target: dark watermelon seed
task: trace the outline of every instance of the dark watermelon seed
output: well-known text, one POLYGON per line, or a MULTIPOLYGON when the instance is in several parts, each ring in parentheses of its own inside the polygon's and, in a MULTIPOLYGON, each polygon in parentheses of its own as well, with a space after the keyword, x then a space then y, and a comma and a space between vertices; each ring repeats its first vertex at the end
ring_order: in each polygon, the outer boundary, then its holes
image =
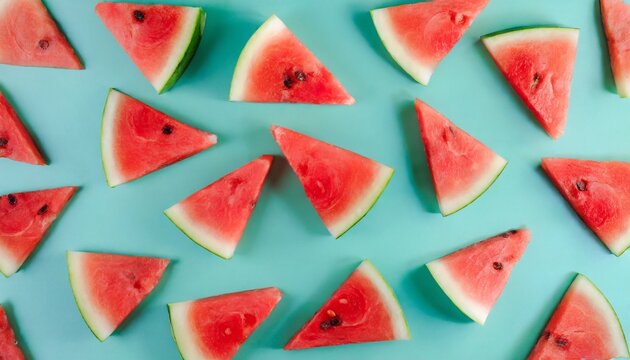
POLYGON ((576 183, 576 188, 580 191, 586 191, 587 185, 586 181, 582 180, 578 180, 576 183))
POLYGON ((1 137, 0 138, 0 147, 4 147, 8 144, 9 140, 7 138, 1 137))
POLYGON ((539 73, 535 73, 533 79, 533 81, 531 85, 531 89, 532 89, 536 88, 540 80, 540 76, 539 73))
POLYGON ((549 339, 551 336, 551 332, 547 330, 543 332, 542 337, 545 340, 549 340, 549 339))
POLYGON ((569 340, 561 336, 557 336, 559 337, 556 337, 555 342, 558 347, 565 348, 569 345, 569 340))
POLYGON ((453 127, 451 126, 448 127, 448 128, 451 134, 454 135, 455 135, 455 131, 453 127))
POLYGON ((285 88, 289 89, 292 87, 294 80, 288 75, 284 75, 283 83, 285 87, 285 88))
POLYGON ((133 15, 135 19, 139 22, 143 22, 145 17, 145 15, 142 11, 138 10, 134 10, 133 15))
POLYGON ((297 71, 295 71, 294 76, 295 74, 295 78, 299 81, 305 81, 306 79, 306 74, 303 72, 299 70, 297 71))
POLYGON ((494 262, 493 264, 493 268, 498 271, 502 270, 503 268, 503 264, 500 262, 494 262))
POLYGON ((164 125, 162 129, 162 133, 165 135, 169 135, 173 133, 173 129, 174 130, 172 125, 167 124, 165 125, 164 125))
POLYGON ((38 215, 42 215, 46 213, 47 212, 49 207, 48 204, 43 205, 40 209, 39 209, 37 213, 38 215))
POLYGON ((336 327, 341 325, 342 323, 341 319, 338 317, 336 316, 332 318, 321 322, 320 324, 320 328, 323 330, 329 329, 331 327, 336 327))
POLYGON ((15 206, 17 203, 17 199, 15 195, 11 194, 10 193, 7 197, 8 199, 8 203, 11 205, 15 206))
POLYGON ((38 43, 39 48, 43 50, 46 50, 49 46, 50 45, 48 40, 41 39, 38 43))
POLYGON ((331 326, 337 327, 335 326, 340 326, 342 323, 341 319, 338 317, 336 316, 331 319, 330 318, 330 322, 331 326))

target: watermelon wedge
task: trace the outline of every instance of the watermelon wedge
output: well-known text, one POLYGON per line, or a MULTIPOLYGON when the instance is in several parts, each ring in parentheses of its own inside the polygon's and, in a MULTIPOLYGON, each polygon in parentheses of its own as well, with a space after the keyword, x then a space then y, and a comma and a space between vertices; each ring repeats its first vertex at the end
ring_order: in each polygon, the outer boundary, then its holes
POLYGON ((41 0, 1 0, 0 5, 0 63, 9 65, 66 68, 71 69, 84 69, 83 65, 68 42, 65 36, 60 30, 41 0))
POLYGON ((199 45, 205 24, 206 15, 202 8, 170 5, 149 5, 129 3, 117 3, 101 2, 96 5, 95 10, 97 14, 113 36, 146 78, 160 94, 170 89, 181 76, 191 61, 199 45))
POLYGON ((201 299, 177 303, 168 305, 169 314, 173 335, 183 359, 231 360, 240 347, 262 322, 264 322, 282 298, 282 292, 276 288, 265 288, 215 296, 201 299))
POLYGON ((25 356, 18 344, 13 328, 12 328, 5 311, 3 307, 0 304, 0 353, 1 359, 6 360, 24 360, 25 356))
POLYGON ((384 45, 394 59, 410 76, 423 85, 428 85, 431 77, 440 62, 452 49, 471 25, 477 16, 487 6, 488 0, 435 0, 372 10, 371 15, 378 33, 384 45))
POLYGON ((300 41, 285 25, 277 16, 273 15, 260 27, 250 39, 242 51, 237 63, 234 73, 229 97, 231 101, 303 103, 316 104, 340 104, 349 105, 355 102, 339 82, 328 70, 300 41))
POLYGON ((528 357, 529 360, 541 360, 600 359, 629 358, 630 356, 621 324, 612 306, 596 286, 584 275, 578 274, 560 302, 528 357))
POLYGON ((7 277, 14 275, 43 239, 46 233, 77 189, 76 187, 64 187, 60 188, 8 194, 0 196, 0 272, 7 277))
POLYGON ((395 171, 391 168, 352 152, 299 133, 285 128, 273 125, 272 134, 304 188, 306 195, 329 231, 337 239, 361 220, 374 205, 386 187, 395 171))
POLYGON ((133 98, 114 89, 110 89, 103 114, 101 141, 102 159, 106 178, 109 186, 113 187, 136 179, 171 164, 198 153, 216 144, 217 140, 216 135, 193 128, 133 98))
POLYGON ((542 167, 564 197, 586 224, 615 255, 621 256, 630 246, 630 163, 622 162, 604 162, 585 160, 554 158, 547 158, 542 160, 542 167))
POLYGON ((441 212, 445 216, 455 213, 468 205, 478 198, 492 185, 502 172, 507 164, 507 161, 470 135, 456 126, 445 117, 420 100, 416 99, 415 106, 428 163, 441 212))
POLYGON ((455 305, 465 314, 480 325, 484 324, 492 308, 498 299, 507 283, 514 267, 522 256, 530 240, 530 232, 526 229, 519 229, 506 232, 464 248, 431 262, 426 265, 432 275, 438 284, 455 305))
POLYGON ((99 253, 68 251, 67 258, 70 284, 81 315, 94 335, 101 341, 105 341, 127 317, 153 290, 160 280, 170 260, 158 258, 99 253))
POLYGON ((607 40, 611 64, 612 69, 618 93, 621 97, 630 97, 630 5, 621 0, 600 0, 602 19, 607 40))
POLYGON ((4 95, 0 91, 0 158, 6 158, 17 161, 38 165, 45 165, 46 163, 31 136, 21 121, 19 117, 4 95))
POLYGON ((227 260, 232 257, 256 204, 273 160, 272 156, 264 155, 256 159, 228 174, 176 204, 165 211, 165 215, 192 240, 201 246, 227 260))
POLYGON ((565 128, 570 96, 570 91, 577 49, 579 30, 574 28, 550 27, 527 27, 496 32, 482 37, 482 41, 503 74, 534 115, 546 132, 555 140, 563 134, 565 128))
POLYGON ((409 332, 403 312, 392 290, 382 276, 369 260, 365 260, 360 265, 306 324, 299 330, 285 346, 285 350, 296 350, 309 348, 357 343, 398 340, 406 340, 410 338, 409 332))

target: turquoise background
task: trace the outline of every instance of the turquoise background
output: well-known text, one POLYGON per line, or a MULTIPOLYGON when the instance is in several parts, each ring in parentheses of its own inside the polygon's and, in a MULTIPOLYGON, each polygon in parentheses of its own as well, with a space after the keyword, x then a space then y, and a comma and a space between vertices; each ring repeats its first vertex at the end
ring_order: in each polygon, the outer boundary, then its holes
POLYGON ((0 85, 34 133, 51 163, 44 168, 0 160, 0 193, 76 184, 82 187, 39 249, 16 276, 0 280, 0 303, 9 304, 25 346, 35 359, 175 359, 179 356, 170 334, 166 303, 259 287, 278 286, 286 297, 236 356, 240 359, 517 359, 525 357, 576 272, 583 272, 597 284, 615 306, 623 324, 630 328, 630 254, 616 259, 577 218, 538 167, 542 156, 559 156, 629 160, 630 103, 615 95, 596 0, 493 0, 437 70, 428 88, 413 82, 391 59, 376 36, 368 10, 400 3, 386 0, 253 1, 249 0, 171 0, 167 3, 203 6, 208 13, 206 33, 191 66, 172 90, 158 96, 94 14, 94 0, 47 0, 48 6, 85 62, 86 71, 0 66, 0 85), (375 208, 354 228, 337 241, 328 234, 284 160, 278 158, 234 259, 224 261, 192 243, 161 213, 164 209, 233 169, 264 153, 280 154, 268 130, 272 123, 286 126, 352 150, 394 167, 397 172, 375 208), (479 40, 480 35, 510 27, 539 24, 561 25, 581 28, 568 124, 565 135, 555 143, 539 127, 495 67, 479 40), (234 64, 247 39, 266 18, 275 12, 325 64, 357 100, 355 106, 322 106, 231 103, 227 100, 234 64), (114 189, 107 188, 101 167, 99 134, 102 109, 109 86, 117 88, 195 126, 218 133, 218 146, 149 176, 114 189), (404 309, 412 335, 412 341, 367 344, 291 352, 280 349, 364 257, 371 259, 395 290, 404 309), (102 344, 92 335, 77 311, 67 278, 65 250, 103 251, 168 257, 174 260, 160 286, 112 337, 102 344), (504 173, 485 195, 467 208, 445 219, 438 213, 412 105, 415 97, 421 98, 510 161, 504 173), (431 279, 422 264, 463 246, 519 225, 531 228, 532 242, 484 326, 477 325, 458 312, 431 279))

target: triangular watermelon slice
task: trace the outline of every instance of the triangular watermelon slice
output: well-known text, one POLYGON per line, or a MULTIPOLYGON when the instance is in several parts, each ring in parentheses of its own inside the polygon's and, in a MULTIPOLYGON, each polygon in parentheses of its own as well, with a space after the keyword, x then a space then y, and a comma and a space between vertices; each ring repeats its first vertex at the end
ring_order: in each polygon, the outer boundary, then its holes
POLYGON ((630 163, 622 162, 604 162, 585 160, 553 158, 542 159, 542 167, 551 179, 560 192, 586 224, 616 256, 621 256, 630 246, 630 163))
POLYGON ((357 343, 397 340, 406 340, 410 338, 409 332, 403 312, 392 290, 382 276, 369 260, 365 260, 335 292, 317 312, 292 338, 285 346, 285 350, 292 350, 357 343))
POLYGON ((312 104, 354 104, 354 100, 346 91, 339 82, 328 70, 300 41, 285 25, 277 16, 273 15, 260 27, 250 39, 242 51, 234 72, 230 93, 230 101, 307 103, 312 104))
POLYGON ((58 27, 41 0, 1 0, 0 5, 0 63, 12 65, 25 66, 51 67, 73 69, 84 69, 74 50, 58 27))
POLYGON ((171 304, 168 305, 169 313, 173 335, 183 359, 230 360, 236 354, 240 347, 262 322, 264 322, 282 298, 282 292, 276 288, 265 288, 227 294, 189 301, 171 304))
POLYGON ((216 135, 189 126, 133 98, 114 89, 110 89, 105 106, 102 123, 101 145, 103 165, 108 184, 112 187, 131 181, 171 164, 198 153, 216 144, 217 140, 216 135))
POLYGON ((614 76, 618 94, 622 97, 630 97, 630 4, 624 3, 624 0, 600 0, 602 19, 607 40, 612 70, 614 76))
POLYGON ((448 54, 470 26, 477 16, 487 6, 488 0, 434 0, 424 2, 395 6, 371 11, 371 15, 378 33, 384 45, 394 59, 410 76, 423 85, 428 85, 431 77, 441 60, 448 54))
POLYGON ((4 360, 24 360, 25 356, 18 344, 15 333, 9 321, 6 313, 3 307, 0 304, 0 358, 4 360))
POLYGON ((116 3, 102 2, 97 4, 95 9, 97 14, 135 64, 156 90, 160 93, 164 92, 171 88, 183 73, 191 61, 199 45, 205 24, 206 15, 202 8, 196 7, 165 5, 151 5, 128 3, 116 3))
POLYGON ((501 31, 483 36, 482 41, 503 74, 514 89, 533 113, 544 129, 554 139, 559 138, 563 133, 565 128, 578 41, 579 30, 573 28, 551 27, 530 27, 501 31))
POLYGON ((77 305, 82 316, 93 333, 100 341, 106 340, 127 317, 153 290, 160 280, 170 260, 158 258, 99 253, 68 251, 67 259, 70 283, 77 305))
POLYGON ((600 359, 629 358, 630 356, 621 324, 612 306, 596 286, 584 275, 578 274, 560 302, 541 334, 536 344, 529 355, 528 360, 545 360, 600 359))
POLYGON ((455 305, 465 314, 477 323, 483 325, 492 308, 498 299, 507 283, 513 268, 522 256, 530 240, 530 232, 526 229, 509 231, 461 249, 431 262, 426 265, 432 275, 438 284, 455 305))
POLYGON ((49 228, 56 219, 76 190, 76 186, 8 194, 0 196, 0 271, 7 277, 13 275, 23 264, 42 240, 49 228))
POLYGON ((13 108, 2 93, 0 93, 0 158, 6 158, 36 165, 46 165, 45 161, 28 131, 13 108))
POLYGON ((428 163, 441 212, 445 216, 455 213, 471 203, 483 194, 494 182, 499 176, 507 165, 507 161, 470 135, 456 126, 445 117, 423 102, 416 99, 415 106, 428 163))
POLYGON ((269 155, 263 155, 228 174, 176 204, 165 211, 166 216, 189 237, 195 242, 210 251, 223 258, 228 259, 232 257, 258 200, 259 196, 272 163, 273 157, 269 155))
POLYGON ((361 220, 374 205, 386 187, 394 173, 393 169, 355 153, 285 128, 277 126, 272 126, 272 134, 303 186, 308 198, 329 231, 337 239, 361 220))

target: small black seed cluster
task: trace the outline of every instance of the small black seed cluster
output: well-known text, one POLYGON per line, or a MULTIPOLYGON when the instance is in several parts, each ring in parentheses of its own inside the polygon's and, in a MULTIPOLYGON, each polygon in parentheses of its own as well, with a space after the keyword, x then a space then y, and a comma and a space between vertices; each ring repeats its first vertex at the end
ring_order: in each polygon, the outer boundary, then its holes
POLYGON ((332 327, 337 327, 341 325, 343 321, 337 316, 335 316, 331 318, 320 323, 320 327, 322 330, 326 330, 332 327))
POLYGON ((291 73, 285 73, 283 79, 283 84, 285 88, 290 89, 294 85, 296 81, 302 82, 307 80, 307 74, 300 70, 298 70, 291 73))

